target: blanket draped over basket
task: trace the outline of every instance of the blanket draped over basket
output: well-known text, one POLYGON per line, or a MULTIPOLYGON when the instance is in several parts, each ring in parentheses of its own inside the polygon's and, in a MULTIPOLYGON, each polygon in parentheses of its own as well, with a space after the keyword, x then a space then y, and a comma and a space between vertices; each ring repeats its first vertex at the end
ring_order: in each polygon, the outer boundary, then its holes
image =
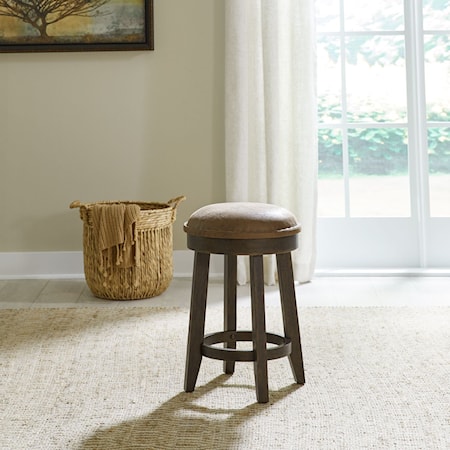
POLYGON ((140 255, 135 250, 135 226, 140 214, 140 207, 136 204, 97 204, 93 206, 92 213, 93 225, 94 229, 97 234, 98 249, 101 259, 101 270, 108 267, 113 264, 123 268, 127 268, 140 262, 135 258, 140 255))
POLYGON ((122 201, 109 201, 83 204, 78 201, 71 202, 70 208, 80 208, 80 216, 84 223, 83 230, 84 270, 87 284, 96 297, 118 300, 128 300, 154 297, 165 291, 171 282, 173 274, 173 250, 172 225, 176 218, 176 208, 185 197, 181 196, 164 203, 157 203, 122 201))

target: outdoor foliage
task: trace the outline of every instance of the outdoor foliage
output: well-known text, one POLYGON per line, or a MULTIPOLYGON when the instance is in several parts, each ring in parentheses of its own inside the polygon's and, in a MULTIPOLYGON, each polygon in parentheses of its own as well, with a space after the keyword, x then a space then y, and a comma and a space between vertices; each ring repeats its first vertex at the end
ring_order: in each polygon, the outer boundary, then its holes
MULTIPOLYGON (((345 30, 358 32, 346 35, 345 46, 332 35, 319 33, 319 42, 325 61, 324 66, 338 67, 343 57, 347 66, 357 67, 361 74, 361 80, 371 70, 380 68, 404 70, 405 52, 404 39, 399 36, 389 36, 377 31, 403 32, 405 28, 403 2, 373 2, 367 0, 358 2, 358 8, 345 8, 345 30)), ((346 119, 348 126, 345 137, 348 145, 348 166, 351 173, 359 175, 389 175, 406 174, 408 170, 408 136, 406 127, 395 126, 396 122, 406 122, 405 107, 390 102, 387 108, 372 97, 370 107, 365 109, 363 93, 354 96, 362 102, 361 109, 348 108, 356 112, 348 112, 346 119), (364 128, 350 126, 352 122, 365 124, 364 128), (377 127, 370 127, 370 123, 375 123, 377 127), (380 127, 385 122, 387 127, 380 127)), ((344 128, 340 126, 342 108, 336 92, 326 88, 320 95, 318 112, 320 123, 325 127, 319 129, 319 165, 320 175, 329 177, 342 174, 344 128)), ((425 63, 447 70, 450 51, 450 34, 440 32, 427 34, 426 30, 447 30, 450 19, 450 2, 446 0, 422 0, 425 35, 424 41, 425 63)), ((430 173, 450 173, 450 112, 446 93, 443 94, 440 104, 427 105, 427 121, 443 125, 428 128, 428 159, 430 173)), ((319 16, 319 31, 338 31, 343 27, 333 12, 334 0, 316 0, 319 16)), ((330 70, 333 75, 339 72, 330 70)), ((344 2, 348 6, 354 3, 344 2)), ((433 103, 439 103, 435 98, 433 103)))
MULTIPOLYGON (((408 167, 407 142, 407 131, 403 128, 355 128, 348 128, 348 147, 349 167, 353 174, 370 175, 394 175, 407 173, 408 167)), ((342 132, 340 128, 320 128, 318 133, 319 153, 319 171, 322 176, 342 175, 342 132)), ((428 148, 430 173, 450 173, 450 128, 428 128, 428 148)), ((327 104, 326 99, 321 99, 319 106, 319 117, 326 117, 332 120, 340 119, 340 108, 337 103, 327 104)), ((377 111, 362 115, 348 113, 348 122, 373 122, 379 124, 387 121, 377 111)), ((442 111, 429 113, 429 121, 450 122, 450 111, 442 111)))

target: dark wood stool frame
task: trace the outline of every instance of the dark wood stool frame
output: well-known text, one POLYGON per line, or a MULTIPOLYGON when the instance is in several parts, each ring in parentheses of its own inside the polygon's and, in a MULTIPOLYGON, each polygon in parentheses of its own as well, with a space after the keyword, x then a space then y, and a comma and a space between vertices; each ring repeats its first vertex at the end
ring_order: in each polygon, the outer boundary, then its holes
POLYGON ((227 239, 200 237, 187 234, 187 247, 195 251, 192 287, 184 388, 187 393, 194 390, 203 356, 224 361, 224 373, 233 374, 236 361, 254 361, 254 367, 257 402, 262 403, 269 402, 267 360, 288 356, 295 381, 299 384, 304 384, 305 380, 292 265, 291 251, 297 248, 297 235, 284 236, 279 238, 253 239, 227 239), (210 254, 224 254, 224 331, 204 336, 209 272, 210 254), (267 254, 276 254, 276 260, 285 337, 266 332, 263 265, 263 256, 267 254), (252 322, 252 331, 237 331, 236 325, 237 255, 248 255, 250 259, 250 279, 252 322), (235 344, 240 341, 253 341, 253 350, 237 350, 235 344), (213 347, 218 343, 224 343, 224 348, 213 347), (276 344, 268 350, 267 343, 276 344))

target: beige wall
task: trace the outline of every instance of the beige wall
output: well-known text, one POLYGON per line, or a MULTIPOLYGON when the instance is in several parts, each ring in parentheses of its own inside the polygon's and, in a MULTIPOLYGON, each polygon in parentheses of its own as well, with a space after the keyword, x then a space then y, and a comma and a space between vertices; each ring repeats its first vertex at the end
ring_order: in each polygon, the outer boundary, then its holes
POLYGON ((64 251, 81 250, 82 223, 76 210, 69 210, 70 201, 77 199, 86 202, 108 199, 165 201, 182 193, 188 198, 178 209, 178 218, 174 225, 174 249, 185 249, 185 239, 182 224, 193 210, 206 203, 224 200, 223 49, 223 2, 219 0, 155 0, 155 52, 123 52, 0 54, 0 252, 64 251))

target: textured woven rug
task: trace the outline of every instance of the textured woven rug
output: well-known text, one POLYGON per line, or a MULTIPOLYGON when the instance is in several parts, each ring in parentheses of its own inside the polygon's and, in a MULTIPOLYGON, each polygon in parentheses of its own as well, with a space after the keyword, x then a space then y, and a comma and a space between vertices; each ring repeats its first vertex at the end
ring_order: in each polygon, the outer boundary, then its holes
MULTIPOLYGON (((450 308, 299 308, 306 377, 305 386, 294 385, 287 358, 269 361, 270 404, 256 404, 252 363, 238 363, 234 376, 221 375, 222 362, 203 359, 196 390, 190 394, 182 392, 188 312, 184 310, 128 306, 93 308, 0 310, 0 449, 77 449, 81 450, 182 449, 450 449, 450 308)), ((222 311, 214 305, 207 313, 207 329, 219 330, 222 311)), ((280 331, 279 311, 271 306, 268 310, 268 330, 280 331)), ((250 318, 246 308, 239 313, 243 326, 250 318)))

